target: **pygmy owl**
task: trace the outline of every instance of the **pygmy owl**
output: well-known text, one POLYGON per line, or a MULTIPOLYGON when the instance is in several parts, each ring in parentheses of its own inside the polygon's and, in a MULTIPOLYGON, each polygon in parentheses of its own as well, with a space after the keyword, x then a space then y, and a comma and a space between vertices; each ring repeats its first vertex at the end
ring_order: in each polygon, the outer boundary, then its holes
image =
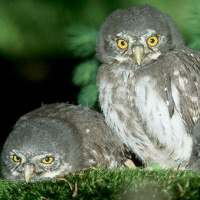
POLYGON ((71 105, 63 103, 51 104, 42 106, 42 107, 24 115, 17 122, 13 130, 8 137, 3 148, 2 154, 1 165, 3 177, 11 181, 18 182, 32 182, 61 177, 71 172, 82 170, 93 167, 106 167, 110 168, 115 167, 123 167, 125 159, 124 154, 124 147, 117 136, 114 135, 107 126, 102 116, 97 112, 84 107, 71 105))
POLYGON ((199 118, 200 110, 199 103, 200 83, 199 71, 200 63, 200 53, 185 47, 181 34, 173 20, 167 15, 148 5, 141 5, 141 6, 118 10, 111 13, 100 28, 99 36, 97 42, 97 55, 102 64, 98 72, 97 82, 99 93, 99 101, 107 123, 110 127, 121 139, 141 160, 144 164, 158 163, 164 168, 169 168, 186 167, 191 156, 193 141, 193 128, 199 118))

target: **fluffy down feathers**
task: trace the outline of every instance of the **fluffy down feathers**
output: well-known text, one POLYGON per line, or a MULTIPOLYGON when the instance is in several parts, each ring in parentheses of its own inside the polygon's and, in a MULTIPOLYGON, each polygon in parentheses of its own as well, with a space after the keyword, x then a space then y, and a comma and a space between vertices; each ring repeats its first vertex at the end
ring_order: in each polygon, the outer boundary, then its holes
POLYGON ((46 105, 22 116, 17 122, 13 130, 8 137, 3 149, 2 156, 2 174, 6 179, 17 182, 22 182, 26 181, 33 182, 51 178, 61 177, 68 173, 93 167, 105 167, 109 168, 116 167, 123 167, 126 160, 125 154, 125 149, 123 144, 110 130, 105 123, 103 117, 97 112, 84 107, 71 105, 63 103, 55 104, 46 105))

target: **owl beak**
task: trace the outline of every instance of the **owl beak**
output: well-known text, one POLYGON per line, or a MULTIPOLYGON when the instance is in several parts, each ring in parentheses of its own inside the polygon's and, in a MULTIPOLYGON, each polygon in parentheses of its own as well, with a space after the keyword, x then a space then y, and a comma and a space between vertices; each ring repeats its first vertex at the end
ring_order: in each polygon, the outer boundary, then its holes
POLYGON ((140 67, 141 63, 144 53, 144 48, 141 46, 137 46, 133 48, 133 53, 135 57, 135 59, 138 65, 139 65, 140 67))
POLYGON ((30 179, 34 176, 35 168, 33 164, 26 164, 24 167, 24 174, 26 183, 28 183, 30 179))

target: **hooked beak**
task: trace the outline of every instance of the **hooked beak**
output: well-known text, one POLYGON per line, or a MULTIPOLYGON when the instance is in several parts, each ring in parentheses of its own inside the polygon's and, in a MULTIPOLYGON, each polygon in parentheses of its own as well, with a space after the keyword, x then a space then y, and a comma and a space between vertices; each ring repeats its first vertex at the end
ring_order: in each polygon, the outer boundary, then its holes
POLYGON ((33 164, 26 164, 24 167, 24 174, 26 183, 28 183, 31 178, 34 177, 35 172, 35 168, 33 164))
POLYGON ((141 46, 137 46, 133 49, 133 53, 135 57, 135 59, 138 65, 141 65, 141 63, 144 53, 144 48, 141 46))

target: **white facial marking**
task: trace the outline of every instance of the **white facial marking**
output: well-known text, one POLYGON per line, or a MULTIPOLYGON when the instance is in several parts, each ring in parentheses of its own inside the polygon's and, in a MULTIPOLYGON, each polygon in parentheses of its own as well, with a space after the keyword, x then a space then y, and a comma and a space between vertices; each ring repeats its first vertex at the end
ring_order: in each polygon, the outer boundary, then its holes
POLYGON ((127 58, 123 56, 119 55, 115 58, 119 63, 121 63, 128 60, 127 59, 127 58))
POLYGON ((157 53, 150 54, 148 57, 152 60, 156 60, 161 54, 160 52, 155 52, 157 53))
POLYGON ((71 172, 72 168, 72 166, 71 166, 67 163, 66 163, 60 168, 58 169, 60 170, 49 171, 45 171, 47 172, 43 173, 43 177, 48 178, 53 178, 60 175, 67 174, 70 172, 71 172))
POLYGON ((144 45, 144 47, 148 47, 147 40, 148 38, 155 35, 156 33, 154 30, 150 29, 149 28, 145 34, 142 34, 142 36, 140 40, 139 39, 139 43, 144 45))

